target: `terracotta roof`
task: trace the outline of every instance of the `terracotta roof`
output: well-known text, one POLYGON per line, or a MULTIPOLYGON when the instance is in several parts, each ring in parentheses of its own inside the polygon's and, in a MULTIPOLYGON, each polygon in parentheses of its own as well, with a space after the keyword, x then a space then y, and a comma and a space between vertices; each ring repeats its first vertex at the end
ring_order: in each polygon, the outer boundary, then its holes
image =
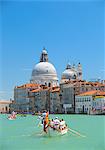
POLYGON ((71 80, 69 81, 64 82, 66 83, 60 83, 63 84, 70 84, 76 87, 76 86, 80 87, 83 86, 96 87, 104 87, 105 89, 105 84, 98 82, 93 82, 82 80, 72 80, 74 81, 71 80))
POLYGON ((15 87, 17 88, 22 88, 35 87, 40 86, 40 84, 30 83, 25 84, 20 86, 15 87))
POLYGON ((52 93, 56 92, 60 92, 60 88, 57 87, 57 88, 51 90, 52 93))
POLYGON ((12 102, 12 101, 0 100, 0 104, 11 104, 12 102))
POLYGON ((96 95, 104 96, 105 94, 105 92, 103 91, 98 91, 96 95))
POLYGON ((103 91, 97 90, 94 90, 90 91, 84 92, 76 96, 83 96, 96 95, 102 95, 100 96, 105 95, 105 92, 103 91))
POLYGON ((40 92, 42 90, 40 89, 35 89, 29 92, 35 93, 36 92, 40 92))
POLYGON ((76 96, 82 96, 93 95, 98 91, 94 90, 92 91, 90 91, 84 92, 76 96))

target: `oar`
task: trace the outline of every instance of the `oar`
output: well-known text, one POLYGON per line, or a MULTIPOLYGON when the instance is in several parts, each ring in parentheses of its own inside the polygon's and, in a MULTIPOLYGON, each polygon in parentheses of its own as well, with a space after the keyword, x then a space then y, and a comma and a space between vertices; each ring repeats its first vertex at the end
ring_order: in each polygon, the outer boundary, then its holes
POLYGON ((41 120, 40 120, 37 125, 38 127, 43 126, 41 124, 41 120))
POLYGON ((42 126, 40 122, 37 126, 39 127, 42 126))
POLYGON ((78 136, 85 137, 87 137, 74 130, 70 128, 68 128, 68 130, 78 135, 78 136))
POLYGON ((74 136, 78 136, 78 135, 74 133, 69 130, 68 130, 70 134, 72 134, 74 136))

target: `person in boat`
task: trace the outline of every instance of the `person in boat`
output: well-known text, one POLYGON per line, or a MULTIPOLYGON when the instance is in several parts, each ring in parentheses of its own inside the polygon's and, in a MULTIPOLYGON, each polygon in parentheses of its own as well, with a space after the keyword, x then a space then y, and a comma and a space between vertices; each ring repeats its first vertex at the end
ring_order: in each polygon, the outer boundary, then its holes
POLYGON ((54 128, 55 130, 59 130, 60 121, 57 116, 54 120, 54 128))
POLYGON ((46 116, 47 112, 45 109, 42 114, 43 118, 47 117, 46 116))
POLYGON ((13 111, 11 114, 10 118, 15 119, 16 117, 16 112, 13 111))
POLYGON ((42 118, 42 124, 44 124, 44 122, 47 112, 48 111, 44 110, 41 116, 42 118))
POLYGON ((54 125, 59 125, 60 123, 60 121, 57 116, 54 120, 54 125))
POLYGON ((46 112, 46 115, 44 119, 44 124, 43 128, 44 132, 48 133, 47 132, 47 129, 49 125, 49 116, 48 118, 49 112, 46 112))
POLYGON ((52 119, 51 121, 50 119, 49 126, 54 129, 54 120, 52 119))
POLYGON ((8 115, 8 119, 16 119, 16 112, 13 111, 9 117, 8 115))
POLYGON ((64 120, 63 119, 61 120, 60 121, 59 129, 62 130, 66 128, 66 125, 64 120))
POLYGON ((16 118, 16 112, 13 111, 12 114, 12 116, 15 120, 16 118))

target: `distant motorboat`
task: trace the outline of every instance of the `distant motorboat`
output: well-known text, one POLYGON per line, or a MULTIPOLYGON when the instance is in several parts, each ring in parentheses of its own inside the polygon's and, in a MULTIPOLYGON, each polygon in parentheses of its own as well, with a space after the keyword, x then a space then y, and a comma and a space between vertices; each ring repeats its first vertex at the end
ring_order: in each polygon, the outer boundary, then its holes
POLYGON ((8 120, 15 120, 17 118, 13 118, 9 117, 8 120))
POLYGON ((10 120, 15 120, 16 118, 16 116, 12 116, 12 115, 7 118, 10 120))
POLYGON ((18 114, 13 111, 11 115, 9 116, 8 117, 9 120, 15 120, 17 116, 15 115, 18 114))

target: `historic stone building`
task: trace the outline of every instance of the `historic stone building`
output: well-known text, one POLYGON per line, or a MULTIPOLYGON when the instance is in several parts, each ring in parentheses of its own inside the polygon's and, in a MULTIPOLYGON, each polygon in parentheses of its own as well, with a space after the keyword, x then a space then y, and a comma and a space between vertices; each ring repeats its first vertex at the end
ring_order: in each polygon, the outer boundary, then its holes
POLYGON ((50 91, 50 113, 62 113, 61 101, 60 96, 60 88, 58 87, 53 87, 50 91))
POLYGON ((75 99, 76 95, 78 95, 85 92, 93 90, 96 90, 105 91, 105 84, 97 82, 90 82, 82 80, 72 80, 71 78, 71 80, 63 82, 60 83, 60 96, 62 104, 62 114, 63 112, 68 113, 74 113, 75 111, 75 99))
POLYGON ((11 101, 1 100, 0 101, 0 113, 9 113, 10 111, 10 107, 11 101))
POLYGON ((75 113, 88 113, 86 114, 100 113, 104 112, 105 108, 105 92, 98 90, 92 90, 90 91, 84 92, 76 96, 75 101, 75 113))
POLYGON ((104 83, 96 82, 88 82, 82 79, 82 66, 79 62, 77 66, 77 68, 74 64, 72 67, 69 63, 67 66, 63 73, 62 72, 60 83, 60 87, 59 84, 57 74, 55 67, 49 62, 48 61, 48 54, 45 48, 42 51, 40 58, 40 63, 36 64, 32 71, 32 73, 30 83, 25 84, 21 86, 18 86, 14 88, 14 104, 13 106, 11 105, 14 110, 20 112, 36 112, 45 110, 45 109, 50 111, 52 113, 74 113, 75 111, 75 96, 81 94, 81 93, 93 90, 98 90, 105 91, 105 85, 104 83))
POLYGON ((14 110, 18 112, 29 112, 30 108, 30 100, 31 98, 29 96, 29 92, 36 89, 40 88, 40 86, 41 85, 37 84, 27 83, 29 84, 25 84, 20 86, 16 86, 14 89, 14 110))
POLYGON ((75 111, 75 96, 74 89, 73 85, 64 83, 61 83, 60 86, 60 93, 59 97, 60 95, 61 107, 62 113, 74 113, 75 111))
POLYGON ((30 112, 37 112, 45 110, 50 110, 50 87, 45 86, 41 85, 40 88, 33 90, 29 92, 30 102, 30 112))

